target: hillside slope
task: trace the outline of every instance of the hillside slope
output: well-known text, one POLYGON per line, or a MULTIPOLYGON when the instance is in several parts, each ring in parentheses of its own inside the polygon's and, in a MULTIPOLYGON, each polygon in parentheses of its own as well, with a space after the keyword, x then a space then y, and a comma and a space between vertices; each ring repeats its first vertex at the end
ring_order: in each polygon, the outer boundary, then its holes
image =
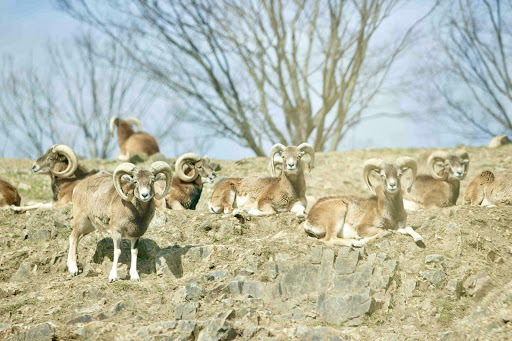
MULTIPOLYGON (((141 242, 138 265, 141 282, 132 282, 128 280, 129 242, 123 243, 119 281, 109 285, 108 277, 113 255, 112 242, 108 235, 93 233, 83 238, 78 249, 79 265, 84 271, 72 279, 66 269, 67 250, 72 218, 71 207, 49 210, 38 210, 21 214, 0 209, 0 338, 17 340, 40 339, 135 339, 156 340, 171 339, 194 340, 237 339, 366 340, 512 340, 512 207, 484 208, 463 206, 410 213, 407 221, 425 238, 426 248, 418 248, 410 237, 391 235, 358 249, 330 246, 306 236, 294 215, 290 213, 255 218, 242 222, 230 216, 208 214, 205 207, 213 186, 207 185, 196 211, 176 212, 158 212, 141 242)), ((424 165, 429 150, 371 150, 318 154, 315 168, 307 176, 308 196, 316 197, 341 193, 369 195, 362 181, 362 163, 370 157, 380 157, 390 162, 403 155, 410 155, 424 165)), ((31 160, 2 159, 0 163, 0 176, 19 187, 23 204, 51 200, 49 177, 30 174, 31 160)), ((471 158, 469 175, 462 183, 461 193, 472 178, 483 170, 512 172, 512 145, 497 149, 467 148, 471 158)), ((268 160, 264 158, 251 158, 236 162, 219 161, 222 167, 219 176, 265 174, 268 160)), ((83 160, 86 167, 112 171, 118 163, 106 160, 83 160)))

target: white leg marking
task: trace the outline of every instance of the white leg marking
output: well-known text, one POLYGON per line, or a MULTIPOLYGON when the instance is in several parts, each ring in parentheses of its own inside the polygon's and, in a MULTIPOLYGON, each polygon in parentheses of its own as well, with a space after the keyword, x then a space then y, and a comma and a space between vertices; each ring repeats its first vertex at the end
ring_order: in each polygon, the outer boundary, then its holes
POLYGON ((368 239, 366 238, 362 238, 364 239, 354 240, 352 241, 351 246, 356 247, 363 247, 366 243, 368 239))
POLYGON ((495 207, 497 206, 488 201, 486 197, 485 196, 481 204, 480 205, 480 206, 489 207, 495 207))
POLYGON ((141 279, 140 278, 137 271, 136 264, 137 266, 137 261, 138 249, 133 249, 132 247, 131 252, 131 260, 130 275, 130 279, 133 281, 138 281, 141 279))
POLYGON ((342 232, 342 238, 351 239, 358 239, 360 238, 357 233, 355 229, 349 224, 348 223, 344 223, 344 218, 343 221, 340 220, 339 224, 342 224, 343 222, 341 234, 342 232))
POLYGON ((295 204, 291 209, 290 211, 297 214, 295 215, 298 217, 305 217, 305 207, 301 204, 295 204))
POLYGON ((242 215, 243 211, 240 209, 236 209, 234 210, 233 210, 232 214, 233 216, 242 215))
POLYGON ((250 215, 256 216, 260 216, 264 213, 259 210, 255 208, 250 208, 252 209, 249 209, 247 213, 250 215))
POLYGON ((314 236, 317 238, 323 238, 325 235, 325 231, 313 226, 307 221, 304 224, 304 229, 307 234, 314 236))
POLYGON ((404 230, 404 228, 399 228, 397 231, 397 232, 405 235, 409 235, 412 237, 415 242, 424 242, 424 240, 416 231, 415 232, 411 226, 407 226, 404 230))
POLYGON ((116 249, 115 248, 114 253, 113 265, 109 275, 109 282, 113 282, 118 280, 117 267, 118 262, 121 251, 120 249, 116 249))
POLYGON ((405 211, 406 210, 411 211, 415 211, 420 209, 421 207, 419 204, 413 201, 405 200, 404 198, 403 202, 405 211))
POLYGON ((71 234, 69 238, 69 247, 67 264, 69 272, 70 272, 71 276, 76 276, 78 273, 78 269, 76 261, 76 254, 74 248, 74 239, 71 234))

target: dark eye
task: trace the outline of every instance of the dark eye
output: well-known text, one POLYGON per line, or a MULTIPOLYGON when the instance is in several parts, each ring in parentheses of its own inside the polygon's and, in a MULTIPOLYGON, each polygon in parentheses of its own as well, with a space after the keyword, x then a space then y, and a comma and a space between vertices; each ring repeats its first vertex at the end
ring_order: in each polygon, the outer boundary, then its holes
POLYGON ((203 166, 198 166, 198 169, 203 169, 203 166))
POLYGON ((50 156, 49 158, 48 156, 47 161, 52 161, 53 160, 50 156))

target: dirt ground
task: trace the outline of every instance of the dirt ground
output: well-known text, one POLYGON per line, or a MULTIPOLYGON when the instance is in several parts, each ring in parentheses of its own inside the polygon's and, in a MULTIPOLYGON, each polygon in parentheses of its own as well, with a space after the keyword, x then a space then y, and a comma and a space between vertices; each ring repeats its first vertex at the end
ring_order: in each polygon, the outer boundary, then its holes
MULTIPOLYGON (((108 284, 108 275, 112 262, 113 245, 109 236, 97 232, 82 238, 78 251, 80 274, 72 279, 67 271, 66 259, 72 220, 72 206, 55 209, 41 209, 24 213, 0 209, 0 339, 120 339, 236 339, 458 340, 512 340, 512 207, 485 208, 464 206, 408 213, 408 222, 425 240, 426 248, 418 248, 410 237, 391 235, 367 245, 360 253, 360 263, 382 256, 387 260, 396 260, 396 268, 376 299, 377 305, 358 319, 336 324, 327 321, 318 310, 318 296, 326 289, 306 282, 297 286, 297 295, 286 295, 283 279, 272 272, 276 264, 316 264, 313 259, 317 252, 340 254, 342 248, 324 244, 307 236, 293 214, 285 213, 267 217, 255 217, 243 222, 231 216, 209 214, 206 208, 213 186, 205 185, 197 211, 159 211, 141 243, 138 266, 141 282, 129 281, 129 244, 124 242, 118 282, 108 284), (258 289, 250 294, 232 287, 240 277, 245 286, 254 285, 258 289), (216 330, 213 326, 215 321, 223 321, 216 330)), ((401 149, 368 150, 316 154, 315 168, 307 175, 307 196, 317 199, 327 195, 343 194, 370 195, 362 180, 362 164, 369 158, 378 157, 390 162, 401 156, 410 156, 419 161, 419 173, 426 173, 425 162, 431 150, 401 149)), ((23 205, 52 200, 49 176, 33 175, 30 170, 33 160, 0 159, 0 177, 19 187, 23 205)), ((468 176, 462 181, 458 204, 462 206, 462 195, 469 181, 483 170, 512 173, 512 145, 495 149, 466 147, 471 159, 468 176)), ((268 158, 249 158, 237 161, 213 160, 221 164, 220 177, 252 175, 266 175, 268 158)), ((109 160, 80 160, 86 168, 113 171, 118 162, 109 160)))

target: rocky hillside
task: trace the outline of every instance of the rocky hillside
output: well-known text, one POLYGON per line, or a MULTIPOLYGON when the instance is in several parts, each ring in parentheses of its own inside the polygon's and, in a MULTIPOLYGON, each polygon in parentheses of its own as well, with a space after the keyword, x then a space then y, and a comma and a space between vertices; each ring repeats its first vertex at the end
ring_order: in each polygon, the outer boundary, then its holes
MULTIPOLYGON (((446 209, 415 212, 409 215, 409 223, 425 238, 426 248, 419 248, 409 236, 390 235, 358 249, 327 245, 307 236, 292 213, 242 220, 229 216, 206 213, 206 203, 213 188, 206 186, 197 211, 158 212, 149 230, 141 241, 138 266, 141 282, 131 282, 128 278, 130 255, 128 242, 124 243, 118 282, 108 284, 108 274, 112 264, 113 248, 111 238, 96 232, 83 238, 78 249, 80 275, 72 279, 66 269, 67 249, 72 220, 72 207, 23 213, 0 210, 0 339, 27 340, 77 339, 212 340, 246 339, 305 340, 512 340, 512 207, 486 208, 459 206, 446 209)), ((307 176, 308 195, 314 197, 342 193, 368 195, 362 180, 362 164, 369 157, 380 157, 391 162, 401 155, 409 155, 424 163, 430 151, 423 150, 366 150, 340 153, 317 154, 316 168, 307 176)), ((19 187, 24 204, 51 200, 49 177, 30 174, 31 160, 2 159, 0 163, 0 176, 19 187)), ((512 172, 512 146, 497 149, 467 148, 471 158, 469 177, 462 182, 462 192, 473 176, 486 169, 512 172)), ((265 174, 267 162, 263 157, 237 161, 220 161, 220 176, 265 174)), ((88 168, 113 170, 117 162, 104 160, 83 160, 88 168)))

